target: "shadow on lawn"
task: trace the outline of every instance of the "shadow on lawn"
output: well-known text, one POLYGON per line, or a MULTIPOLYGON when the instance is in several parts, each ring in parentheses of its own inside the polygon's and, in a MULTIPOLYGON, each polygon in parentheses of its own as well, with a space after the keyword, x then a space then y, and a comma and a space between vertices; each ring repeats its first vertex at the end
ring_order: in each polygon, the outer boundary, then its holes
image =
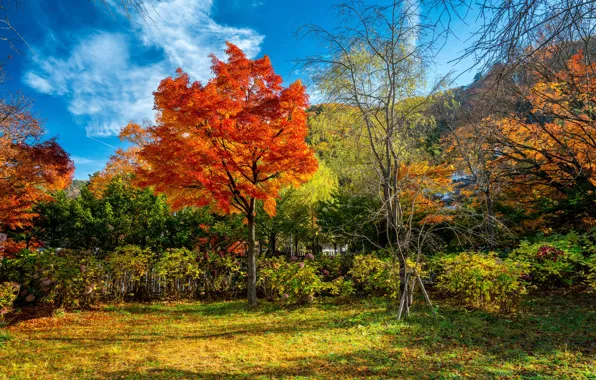
POLYGON ((428 356, 409 356, 397 350, 391 352, 370 349, 368 350, 357 350, 348 354, 328 354, 316 356, 308 356, 289 360, 281 364, 271 364, 264 367, 251 367, 241 364, 228 372, 224 367, 219 371, 190 370, 174 368, 153 368, 142 370, 129 370, 101 373, 100 377, 111 379, 143 379, 147 378, 158 379, 243 379, 266 378, 387 378, 428 379, 464 376, 480 378, 493 378, 507 376, 540 376, 540 373, 527 371, 522 368, 505 370, 487 367, 486 363, 451 360, 441 360, 428 356))
MULTIPOLYGON (((324 299, 324 303, 318 303, 303 305, 287 305, 283 306, 272 302, 261 300, 257 307, 249 307, 245 300, 224 301, 177 303, 171 304, 163 303, 143 304, 141 303, 118 306, 105 306, 102 311, 138 314, 152 314, 158 312, 172 315, 177 314, 194 314, 204 316, 227 316, 237 314, 265 314, 276 313, 282 311, 290 311, 302 310, 311 306, 326 308, 332 307, 335 310, 350 310, 353 306, 347 302, 332 302, 336 300, 332 299, 324 299)), ((370 302, 364 301, 360 301, 372 307, 386 307, 386 302, 380 299, 374 299, 370 302)))
POLYGON ((568 296, 529 297, 519 312, 509 315, 493 314, 480 311, 468 311, 456 308, 449 308, 441 311, 439 322, 432 325, 426 317, 414 316, 409 322, 419 328, 418 338, 413 341, 414 347, 422 347, 432 354, 449 347, 464 347, 491 355, 501 360, 516 359, 538 355, 552 354, 556 352, 567 351, 579 352, 596 362, 596 297, 588 293, 568 296), (424 332, 424 326, 429 326, 428 330, 424 332))
POLYGON ((280 365, 271 365, 264 367, 249 367, 239 366, 230 371, 223 368, 219 371, 188 370, 173 368, 153 368, 141 371, 128 370, 113 372, 104 372, 99 376, 110 379, 143 379, 147 378, 160 379, 242 379, 269 378, 301 377, 312 378, 358 378, 376 376, 396 378, 395 377, 421 378, 420 374, 415 367, 407 368, 399 364, 397 360, 385 358, 380 362, 371 361, 371 356, 376 352, 372 351, 359 351, 346 355, 336 355, 332 358, 327 355, 319 356, 309 356, 298 359, 292 359, 280 365))
MULTIPOLYGON (((395 322, 394 315, 389 313, 377 303, 369 304, 370 310, 365 306, 333 305, 338 314, 293 321, 289 324, 284 322, 285 314, 280 314, 280 318, 274 322, 233 323, 225 327, 208 325, 198 333, 185 336, 165 335, 132 334, 126 337, 122 336, 95 338, 80 338, 64 336, 47 340, 73 341, 84 340, 90 343, 103 344, 118 342, 153 342, 163 340, 195 340, 243 337, 250 335, 275 334, 282 333, 294 335, 310 331, 331 330, 343 330, 356 327, 364 329, 373 324, 383 326, 381 333, 389 337, 395 347, 408 347, 420 349, 431 355, 440 355, 444 352, 462 349, 473 350, 504 360, 515 359, 567 350, 581 353, 588 356, 596 357, 596 298, 585 293, 566 299, 559 296, 529 298, 520 312, 510 315, 495 314, 449 307, 441 310, 438 322, 423 312, 415 313, 403 323, 395 322)), ((194 313, 217 316, 228 311, 230 315, 247 310, 242 302, 194 306, 190 305, 164 312, 179 316, 194 313), (199 308, 207 307, 202 313, 199 308)), ((142 313, 163 312, 148 305, 137 310, 142 313)), ((134 313, 134 306, 123 308, 134 313)))
POLYGON ((54 312, 55 308, 50 305, 25 305, 25 306, 7 314, 4 319, 5 319, 4 323, 9 326, 12 326, 25 321, 52 316, 54 312))
POLYGON ((136 314, 152 314, 156 313, 175 314, 196 314, 208 316, 219 316, 246 313, 253 311, 261 311, 250 309, 247 304, 239 301, 230 301, 226 302, 212 302, 176 303, 172 304, 162 303, 155 303, 141 304, 137 303, 119 306, 105 306, 102 311, 136 314))
MULTIPOLYGON (((116 333, 112 336, 92 337, 88 336, 80 337, 71 337, 67 333, 58 337, 51 337, 43 338, 44 341, 77 342, 85 342, 86 347, 107 344, 127 342, 138 343, 146 343, 160 341, 182 341, 205 340, 216 338, 234 338, 267 334, 298 334, 315 331, 326 330, 343 330, 357 326, 364 327, 374 323, 385 323, 392 317, 382 310, 368 311, 357 311, 345 305, 344 312, 332 316, 314 317, 289 323, 284 321, 286 314, 280 314, 278 320, 265 322, 258 320, 253 323, 238 323, 233 322, 225 326, 209 326, 209 320, 196 321, 201 327, 201 332, 188 335, 151 334, 146 332, 129 332, 127 336, 116 333)), ((193 315, 184 310, 170 311, 163 311, 164 314, 170 313, 174 316, 193 315)), ((133 323, 137 326, 148 325, 155 322, 148 320, 144 321, 136 319, 126 323, 133 323)), ((140 314, 145 315, 161 312, 161 310, 148 311, 144 306, 140 314)), ((131 308, 123 308, 122 311, 126 312, 131 308)), ((181 319, 176 317, 176 321, 181 319)))

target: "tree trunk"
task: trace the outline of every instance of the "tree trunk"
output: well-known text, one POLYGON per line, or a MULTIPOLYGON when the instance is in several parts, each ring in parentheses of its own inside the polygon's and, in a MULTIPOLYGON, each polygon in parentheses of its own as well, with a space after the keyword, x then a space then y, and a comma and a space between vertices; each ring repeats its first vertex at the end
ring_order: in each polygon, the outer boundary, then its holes
POLYGON ((489 249, 493 251, 496 240, 495 239, 494 216, 494 206, 491 194, 490 193, 490 189, 487 188, 485 191, 486 204, 487 210, 487 222, 489 242, 489 249))
MULTIPOLYGON (((255 245, 255 240, 256 236, 255 229, 255 222, 254 211, 251 211, 247 217, 248 221, 248 250, 247 254, 248 266, 248 277, 247 290, 248 302, 249 306, 257 306, 256 279, 256 268, 255 245)), ((254 199, 251 200, 251 205, 254 205, 254 199)))
POLYGON ((273 232, 271 232, 270 237, 270 242, 269 240, 270 246, 270 255, 268 256, 272 257, 276 256, 276 234, 273 232))
POLYGON ((400 303, 403 302, 403 306, 405 310, 409 310, 410 302, 411 298, 409 297, 409 293, 407 293, 407 285, 408 278, 405 259, 404 261, 401 254, 398 256, 399 270, 399 290, 400 298, 405 297, 405 301, 400 300, 400 303))
MULTIPOLYGON (((315 255, 317 254, 317 240, 318 236, 317 233, 314 233, 314 235, 312 239, 312 254, 315 255)), ((311 216, 311 230, 314 231, 315 231, 315 215, 313 210, 311 208, 310 212, 311 216)))

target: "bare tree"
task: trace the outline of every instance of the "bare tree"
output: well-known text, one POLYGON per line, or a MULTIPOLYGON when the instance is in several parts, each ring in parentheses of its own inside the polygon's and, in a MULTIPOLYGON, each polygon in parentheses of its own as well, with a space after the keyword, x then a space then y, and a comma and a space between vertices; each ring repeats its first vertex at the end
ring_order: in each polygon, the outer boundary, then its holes
POLYGON ((356 109, 367 138, 373 167, 377 174, 379 192, 382 202, 381 213, 386 222, 390 248, 399 263, 399 272, 401 295, 399 316, 409 312, 414 287, 412 281, 417 279, 423 288, 415 266, 408 259, 413 258, 418 261, 423 246, 431 241, 430 226, 416 221, 423 198, 427 200, 430 192, 424 186, 432 176, 430 170, 412 175, 410 164, 423 159, 421 143, 433 122, 423 112, 430 102, 433 94, 440 88, 439 84, 428 88, 424 68, 432 52, 436 39, 432 29, 425 26, 420 22, 419 3, 391 1, 382 5, 366 6, 359 2, 349 2, 337 6, 340 27, 330 31, 315 25, 307 25, 303 30, 306 36, 314 36, 327 47, 326 55, 306 59, 302 62, 313 71, 317 89, 327 96, 327 101, 356 109))
POLYGON ((151 20, 151 9, 155 9, 155 6, 162 0, 90 0, 95 3, 103 6, 110 11, 115 8, 119 9, 130 19, 136 14, 142 18, 146 20, 151 20))
POLYGON ((10 20, 8 15, 11 8, 13 7, 17 9, 20 6, 21 0, 0 0, 0 40, 8 43, 11 49, 18 51, 17 45, 21 43, 26 43, 24 39, 12 24, 10 20))
POLYGON ((446 128, 443 140, 445 151, 450 161, 454 162, 458 172, 454 178, 460 193, 473 192, 472 201, 460 195, 455 198, 454 202, 479 203, 477 209, 481 210, 484 235, 481 241, 486 242, 491 250, 497 245, 497 228, 498 222, 495 211, 495 199, 500 190, 501 183, 498 172, 493 164, 496 153, 494 147, 494 130, 486 119, 498 109, 494 97, 486 98, 475 85, 472 89, 462 90, 455 90, 447 92, 435 103, 434 111, 444 124, 446 128))
MULTIPOLYGON (((461 61, 465 58, 471 58, 474 64, 467 69, 480 69, 487 73, 496 64, 505 65, 500 74, 505 77, 529 59, 546 47, 564 44, 570 41, 582 44, 586 47, 592 44, 596 23, 596 1, 592 0, 483 0, 478 2, 467 0, 423 0, 421 6, 427 9, 433 9, 438 16, 433 21, 435 32, 444 37, 444 41, 455 34, 452 28, 452 20, 458 19, 474 27, 473 34, 467 41, 469 46, 463 48, 457 61, 461 61)), ((495 81, 495 85, 499 85, 501 81, 495 81)))

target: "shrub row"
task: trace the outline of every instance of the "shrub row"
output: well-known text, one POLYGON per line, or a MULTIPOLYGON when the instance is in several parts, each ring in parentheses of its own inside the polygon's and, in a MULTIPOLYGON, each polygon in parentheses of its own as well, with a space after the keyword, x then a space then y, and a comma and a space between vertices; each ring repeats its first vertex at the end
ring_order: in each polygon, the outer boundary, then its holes
POLYGON ((532 289, 545 290, 574 287, 584 290, 596 291, 596 232, 582 234, 572 233, 565 235, 538 236, 534 241, 523 241, 516 249, 501 257, 496 253, 470 253, 466 252, 453 255, 439 256, 430 262, 437 278, 437 288, 449 295, 463 305, 493 311, 509 312, 516 308, 523 294, 532 289))
POLYGON ((245 272, 241 270, 241 261, 229 256, 194 252, 184 248, 170 249, 158 256, 149 250, 133 246, 128 246, 118 249, 102 257, 85 250, 67 250, 23 251, 15 257, 0 262, 0 279, 20 285, 19 300, 26 303, 37 301, 51 303, 57 307, 74 308, 85 307, 98 302, 121 302, 125 300, 176 299, 185 298, 233 298, 244 290, 245 272))
MULTIPOLYGON (((184 248, 170 249, 159 255, 149 250, 133 246, 125 246, 103 256, 86 250, 54 250, 34 251, 24 250, 12 258, 6 258, 0 261, 0 309, 5 313, 15 300, 23 304, 38 302, 50 303, 56 307, 73 308, 83 308, 99 302, 121 302, 127 300, 183 299, 222 299, 243 296, 246 290, 246 274, 244 258, 229 255, 196 252, 184 248)), ((357 256, 321 257, 316 260, 310 254, 299 260, 295 257, 288 260, 284 257, 260 258, 258 284, 261 295, 272 301, 288 303, 305 303, 322 294, 347 298, 356 295, 396 296, 397 283, 392 274, 397 272, 387 260, 380 259, 374 254, 357 256)))
MULTIPOLYGON (((69 250, 23 251, 13 258, 0 260, 0 315, 5 314, 16 299, 17 303, 47 302, 57 307, 76 308, 85 307, 98 302, 121 302, 125 300, 232 298, 244 295, 246 280, 245 264, 243 258, 227 255, 192 251, 184 248, 170 249, 160 254, 134 246, 126 246, 104 255, 82 250, 69 250)), ((531 288, 548 289, 565 286, 582 286, 596 289, 596 250, 591 241, 584 236, 570 234, 522 244, 507 255, 472 253, 467 252, 451 255, 440 255, 431 260, 428 270, 436 288, 465 306, 493 311, 509 312, 516 308, 522 296, 531 288)), ((396 263, 383 255, 374 253, 365 255, 322 256, 315 258, 310 254, 303 258, 261 257, 258 261, 259 272, 258 285, 260 294, 271 301, 287 303, 306 303, 321 295, 349 298, 355 296, 381 296, 395 299, 399 297, 399 269, 396 263)), ((427 276, 426 272, 417 269, 422 276, 427 276)))
POLYGON ((517 307, 522 295, 527 293, 527 282, 524 277, 529 268, 529 264, 509 259, 504 260, 497 257, 495 253, 484 254, 463 252, 459 254, 443 257, 437 260, 438 281, 437 288, 449 294, 461 305, 493 311, 510 312, 517 307))

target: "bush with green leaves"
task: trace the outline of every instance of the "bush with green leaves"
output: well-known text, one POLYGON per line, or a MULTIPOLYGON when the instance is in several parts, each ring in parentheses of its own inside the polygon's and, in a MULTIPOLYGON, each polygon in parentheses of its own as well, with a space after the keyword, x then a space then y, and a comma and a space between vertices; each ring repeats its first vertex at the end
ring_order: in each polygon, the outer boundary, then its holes
POLYGON ((159 276, 165 287, 165 292, 169 298, 182 298, 184 297, 191 298, 196 296, 199 287, 198 282, 204 274, 204 270, 198 266, 198 253, 184 248, 175 248, 166 250, 155 264, 153 275, 159 276))
POLYGON ((52 282, 46 291, 48 300, 54 301, 55 305, 59 307, 75 308, 86 307, 98 301, 101 297, 102 282, 105 275, 105 267, 90 251, 80 250, 63 250, 55 252, 54 261, 50 266, 50 270, 42 270, 42 278, 50 279, 52 282))
POLYGON ((129 245, 128 246, 120 247, 109 253, 105 259, 109 275, 104 291, 110 294, 112 299, 118 302, 122 302, 127 296, 131 297, 138 296, 147 292, 146 282, 148 281, 148 273, 151 267, 151 261, 154 255, 150 249, 143 249, 137 246, 129 245))
POLYGON ((515 260, 527 262, 531 265, 530 274, 532 283, 543 289, 550 289, 578 285, 584 282, 588 273, 585 252, 587 247, 582 244, 583 237, 575 233, 571 233, 567 235, 553 235, 534 242, 522 241, 519 247, 510 253, 510 257, 515 260))
POLYGON ((4 315, 12 310, 14 301, 15 301, 19 293, 20 285, 15 282, 2 282, 0 285, 0 321, 3 321, 4 315))
POLYGON ((582 247, 584 250, 584 256, 585 258, 584 263, 586 267, 586 278, 585 283, 592 292, 596 291, 596 230, 593 230, 588 233, 582 236, 582 247))
POLYGON ((586 262, 586 263, 588 267, 588 275, 587 273, 586 283, 591 291, 596 291, 596 254, 590 257, 586 262))
POLYGON ((337 256, 330 256, 320 255, 316 257, 316 262, 320 270, 320 275, 324 281, 332 281, 337 278, 348 275, 347 274, 352 267, 354 255, 345 254, 337 256))
POLYGON ((393 262, 389 259, 383 259, 374 254, 358 255, 354 257, 352 268, 349 270, 348 274, 351 278, 355 286, 357 292, 368 295, 385 296, 395 299, 399 297, 399 269, 398 264, 393 262))
POLYGON ((205 295, 214 298, 230 298, 246 292, 246 272, 243 271, 240 259, 234 255, 221 253, 210 252, 206 252, 199 255, 199 265, 204 273, 200 291, 201 295, 205 295))
POLYGON ((312 302, 317 294, 318 295, 327 288, 327 284, 323 282, 317 274, 319 268, 313 260, 307 260, 299 262, 288 262, 282 257, 265 259, 260 260, 260 270, 259 274, 258 285, 265 297, 271 300, 298 304, 312 302))
POLYGON ((326 282, 326 293, 332 296, 338 297, 344 299, 348 299, 354 296, 356 290, 353 282, 351 279, 347 279, 343 276, 341 276, 336 278, 329 282, 326 282))
POLYGON ((24 250, 11 259, 4 260, 2 277, 18 282, 21 286, 20 295, 25 302, 41 301, 54 304, 56 307, 75 308, 85 307, 97 301, 101 296, 101 285, 105 273, 104 268, 90 251, 78 250, 54 250, 34 251, 24 250))
POLYGON ((440 268, 437 287, 447 293, 464 306, 507 313, 512 311, 518 306, 522 295, 527 293, 526 282, 523 277, 528 273, 530 264, 509 259, 501 259, 494 253, 487 254, 470 252, 465 252, 457 254, 441 257, 438 260, 436 267, 440 268))
POLYGON ((281 273, 287 266, 287 262, 285 258, 281 256, 277 257, 265 258, 259 260, 258 266, 259 270, 258 287, 263 294, 265 298, 271 301, 275 300, 283 294, 284 288, 281 279, 281 273))

